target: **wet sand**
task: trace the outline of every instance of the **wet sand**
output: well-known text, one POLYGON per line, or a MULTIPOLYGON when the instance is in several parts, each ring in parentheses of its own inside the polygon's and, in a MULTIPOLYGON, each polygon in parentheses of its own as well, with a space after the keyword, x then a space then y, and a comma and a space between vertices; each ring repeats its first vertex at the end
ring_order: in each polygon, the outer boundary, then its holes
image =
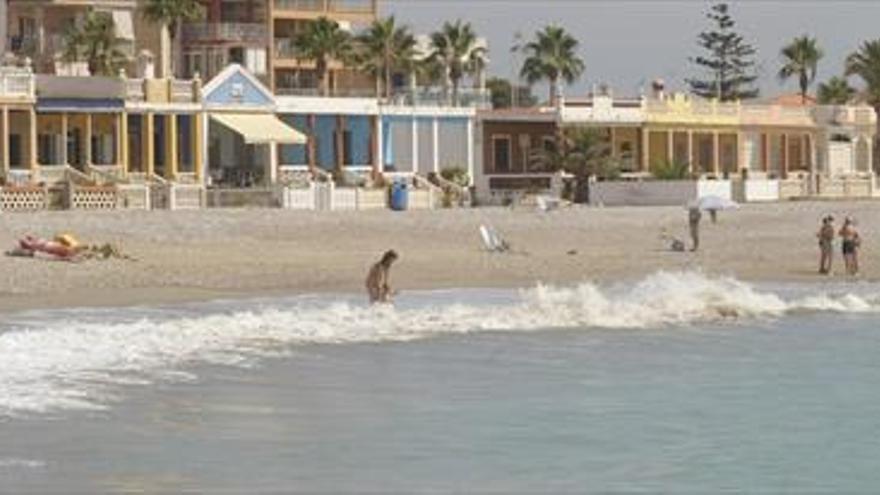
MULTIPOLYGON (((715 226, 704 216, 702 248, 698 253, 672 253, 659 234, 664 231, 683 239, 687 237, 686 212, 681 208, 570 208, 544 214, 528 208, 508 209, 441 210, 430 212, 296 212, 277 210, 215 210, 164 212, 54 212, 0 215, 0 248, 11 248, 18 237, 28 233, 44 236, 70 231, 86 243, 115 243, 138 261, 111 260, 76 263, 0 257, 0 311, 60 307, 136 305, 257 296, 323 292, 348 293, 361 291, 366 270, 386 249, 394 248, 403 255, 392 276, 399 290, 469 287, 528 287, 538 283, 571 284, 586 281, 610 282, 636 279, 659 270, 702 270, 711 274, 731 275, 749 281, 824 281, 829 278, 817 276, 817 246, 815 235, 821 216, 835 213, 838 228, 845 214, 855 215, 864 239, 862 280, 880 279, 880 271, 873 262, 880 253, 873 233, 880 231, 880 202, 797 202, 743 206, 741 210, 721 213, 715 226), (483 251, 477 228, 483 223, 493 225, 513 245, 513 254, 490 254, 483 251)), ((842 280, 842 258, 835 252, 835 280, 842 280)))

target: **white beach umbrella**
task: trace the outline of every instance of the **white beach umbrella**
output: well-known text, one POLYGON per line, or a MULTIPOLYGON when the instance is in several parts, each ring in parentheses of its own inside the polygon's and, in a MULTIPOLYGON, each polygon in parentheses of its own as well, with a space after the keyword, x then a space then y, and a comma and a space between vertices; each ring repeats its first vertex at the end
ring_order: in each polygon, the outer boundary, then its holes
POLYGON ((740 205, 735 201, 715 195, 709 195, 700 198, 688 204, 688 208, 698 208, 702 210, 713 211, 718 211, 734 209, 738 209, 740 205))

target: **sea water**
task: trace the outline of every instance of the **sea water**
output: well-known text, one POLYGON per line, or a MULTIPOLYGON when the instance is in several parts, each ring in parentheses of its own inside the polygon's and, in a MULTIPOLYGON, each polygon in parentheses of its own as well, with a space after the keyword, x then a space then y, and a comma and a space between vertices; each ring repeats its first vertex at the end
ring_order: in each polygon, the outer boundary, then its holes
POLYGON ((206 303, 173 307, 69 310, 8 315, 0 321, 0 493, 199 492, 220 493, 323 492, 718 492, 871 492, 880 485, 880 288, 867 284, 756 287, 735 280, 692 273, 659 273, 638 282, 608 286, 542 287, 522 291, 472 290, 403 294, 394 307, 367 307, 359 297, 319 296, 206 303))

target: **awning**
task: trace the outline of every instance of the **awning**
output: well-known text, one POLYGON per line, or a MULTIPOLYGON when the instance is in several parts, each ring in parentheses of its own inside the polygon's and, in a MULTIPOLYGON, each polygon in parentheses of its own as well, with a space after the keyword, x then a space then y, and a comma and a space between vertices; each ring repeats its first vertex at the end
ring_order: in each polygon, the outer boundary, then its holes
POLYGON ((307 137, 303 134, 271 114, 220 113, 211 114, 211 118, 241 135, 247 144, 263 144, 267 143, 288 144, 307 144, 307 137))

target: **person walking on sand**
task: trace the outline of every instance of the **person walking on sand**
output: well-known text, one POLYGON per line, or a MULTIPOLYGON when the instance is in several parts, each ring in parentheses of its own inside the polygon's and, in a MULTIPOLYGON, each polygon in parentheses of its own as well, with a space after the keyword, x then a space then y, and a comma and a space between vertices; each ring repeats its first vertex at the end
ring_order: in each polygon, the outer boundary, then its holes
POLYGON ((689 208, 688 218, 690 235, 692 240, 692 246, 691 251, 697 251, 699 247, 699 230, 700 222, 702 218, 702 214, 699 207, 693 206, 689 208))
POLYGON ((857 275, 859 270, 858 259, 858 251, 860 247, 861 241, 858 231, 855 226, 855 222, 852 217, 846 217, 844 224, 840 230, 839 235, 842 240, 842 251, 844 258, 847 274, 853 276, 857 275))
POLYGON ((385 252, 379 262, 375 263, 371 268, 369 272, 365 283, 369 299, 371 304, 382 303, 390 303, 392 298, 393 293, 390 284, 390 269, 392 265, 398 258, 398 254, 394 250, 390 250, 385 252))
POLYGON ((823 218, 821 227, 817 234, 820 251, 820 258, 819 273, 827 275, 831 273, 833 257, 833 242, 835 235, 835 230, 833 224, 833 217, 829 215, 823 218))

